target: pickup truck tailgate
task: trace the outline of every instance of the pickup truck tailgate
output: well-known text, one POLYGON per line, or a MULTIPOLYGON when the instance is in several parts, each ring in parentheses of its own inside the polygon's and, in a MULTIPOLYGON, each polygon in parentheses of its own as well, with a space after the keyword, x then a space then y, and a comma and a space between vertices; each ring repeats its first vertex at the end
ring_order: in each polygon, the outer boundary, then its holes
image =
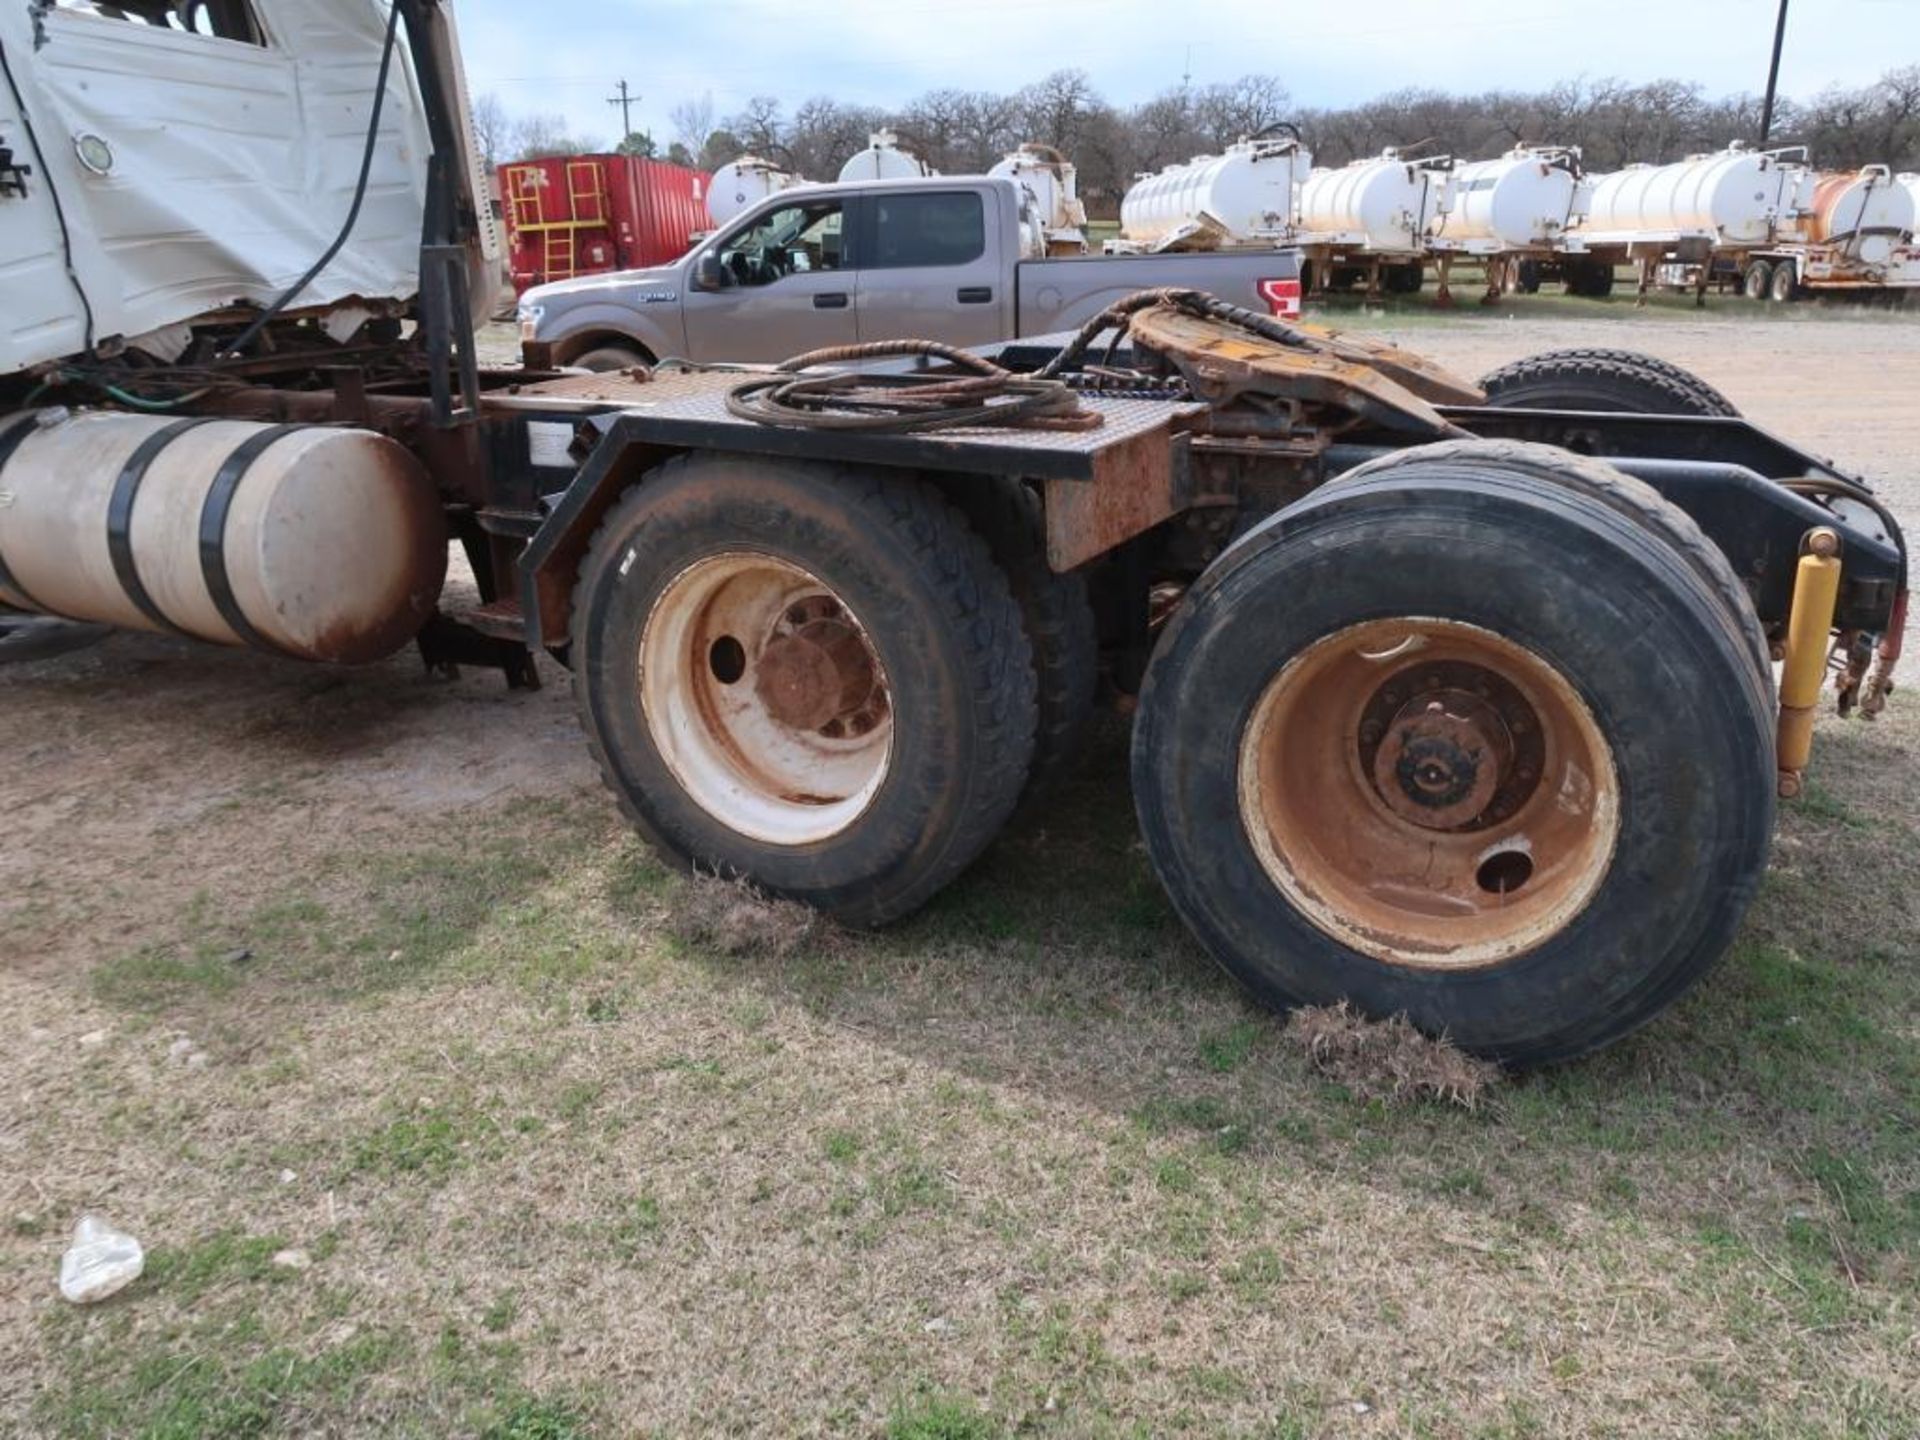
POLYGON ((1299 260, 1296 252, 1283 249, 1097 257, 1075 257, 1020 261, 1016 268, 1016 334, 1021 337, 1076 328, 1109 304, 1142 289, 1172 287, 1202 289, 1227 302, 1261 313, 1298 317, 1300 305, 1299 260))

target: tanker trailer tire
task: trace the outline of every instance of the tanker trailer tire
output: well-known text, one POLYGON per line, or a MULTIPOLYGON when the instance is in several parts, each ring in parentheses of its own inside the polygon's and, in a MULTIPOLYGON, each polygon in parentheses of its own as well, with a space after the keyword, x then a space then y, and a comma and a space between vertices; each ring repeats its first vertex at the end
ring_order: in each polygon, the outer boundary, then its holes
POLYGON ((1774 271, 1772 264, 1764 259, 1755 259, 1746 268, 1743 275, 1742 290, 1747 299, 1763 303, 1771 298, 1770 286, 1774 271))
POLYGON ((1521 259, 1515 268, 1514 289, 1519 293, 1531 295, 1539 292, 1541 285, 1541 272, 1540 261, 1533 259, 1521 259))
POLYGON ((985 540, 1012 589, 1032 652, 1037 691, 1038 720, 1033 761, 1017 814, 1029 818, 1071 772, 1080 759, 1094 708, 1099 663, 1098 627, 1084 575, 1054 572, 1047 560, 1043 510, 1036 492, 1016 478, 967 476, 944 488, 947 498, 985 540))
POLYGON ((1615 282, 1614 266, 1601 261, 1569 262, 1564 265, 1564 287, 1567 293, 1578 297, 1603 299, 1611 296, 1615 282))
POLYGON ((604 777, 630 822, 674 864, 741 879, 855 925, 879 925, 915 910, 975 859, 1004 825, 1028 778, 1036 727, 1035 672, 1016 597, 985 543, 930 483, 830 465, 719 456, 681 456, 650 472, 611 508, 588 549, 574 597, 571 644, 576 708, 604 777))
POLYGON ((1580 484, 1543 481, 1529 467, 1458 444, 1407 453, 1317 491, 1257 528, 1220 558, 1186 597, 1158 647, 1143 688, 1133 741, 1133 785, 1145 846, 1178 911, 1217 960, 1269 1005, 1351 1003, 1377 1018, 1399 1014, 1471 1051, 1518 1067, 1564 1060, 1611 1042, 1652 1019, 1704 974, 1729 945, 1765 869, 1774 810, 1772 713, 1743 636, 1694 565, 1637 519, 1580 484))
POLYGON ((1542 352, 1504 365, 1480 379, 1490 406, 1501 408, 1534 408, 1738 418, 1740 412, 1724 395, 1692 372, 1651 355, 1622 349, 1583 347, 1542 352))
POLYGON ((650 358, 636 349, 619 345, 603 345, 584 352, 571 362, 573 367, 599 373, 623 372, 638 367, 649 367, 654 363, 650 358))
POLYGON ((1792 260, 1784 260, 1775 266, 1769 285, 1769 297, 1776 303, 1789 303, 1799 298, 1802 293, 1798 283, 1796 265, 1792 260))

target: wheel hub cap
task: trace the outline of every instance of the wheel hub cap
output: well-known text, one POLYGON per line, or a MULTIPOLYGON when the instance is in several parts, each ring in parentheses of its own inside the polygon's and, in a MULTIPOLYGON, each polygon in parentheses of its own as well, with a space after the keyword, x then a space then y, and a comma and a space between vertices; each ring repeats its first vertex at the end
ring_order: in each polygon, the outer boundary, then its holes
POLYGON ((1594 894, 1610 862, 1619 823, 1619 793, 1610 750, 1584 700, 1551 664, 1508 639, 1459 620, 1407 617, 1363 622, 1329 635, 1287 661, 1258 700, 1241 736, 1239 793, 1242 823, 1267 877, 1318 927, 1356 951, 1399 965, 1428 969, 1468 968, 1495 963, 1524 952, 1568 925, 1594 894))

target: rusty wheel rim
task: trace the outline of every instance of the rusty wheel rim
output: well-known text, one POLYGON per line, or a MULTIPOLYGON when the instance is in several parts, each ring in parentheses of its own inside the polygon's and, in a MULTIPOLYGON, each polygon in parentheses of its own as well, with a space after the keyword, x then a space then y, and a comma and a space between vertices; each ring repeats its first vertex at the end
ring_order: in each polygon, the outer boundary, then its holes
POLYGON ((1619 787, 1612 752, 1587 705, 1564 676, 1539 655, 1492 632, 1458 621, 1412 617, 1360 623, 1321 639, 1282 668, 1258 699, 1238 749, 1240 819, 1266 874, 1296 908, 1336 941, 1382 961, 1424 969, 1465 969, 1497 964, 1536 947, 1570 925, 1596 893, 1612 859, 1619 828, 1619 787))
POLYGON ((761 552, 730 552, 701 559, 672 578, 653 603, 639 644, 640 701, 651 739, 668 768, 694 803, 739 833, 773 845, 803 845, 830 838, 851 826, 872 802, 890 767, 894 715, 884 669, 863 625, 843 599, 810 571, 761 552))

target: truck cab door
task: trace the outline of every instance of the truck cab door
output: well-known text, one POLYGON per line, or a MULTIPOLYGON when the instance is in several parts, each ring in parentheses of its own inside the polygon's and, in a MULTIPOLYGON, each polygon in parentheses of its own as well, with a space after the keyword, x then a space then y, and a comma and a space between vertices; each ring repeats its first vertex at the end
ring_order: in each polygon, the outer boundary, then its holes
POLYGON ((858 279, 859 338, 862 343, 897 338, 927 338, 970 347, 1012 337, 1012 257, 1000 254, 993 238, 1003 233, 995 211, 1000 197, 974 189, 915 188, 896 192, 877 191, 867 196, 867 232, 858 279))
POLYGON ((14 102, 12 87, 0 87, 0 278, 0 375, 45 359, 80 352, 87 346, 81 298, 63 260, 61 228, 53 194, 39 154, 26 133, 25 119, 14 102))
POLYGON ((848 210, 841 198, 799 198, 757 215, 696 258, 683 304, 689 356, 696 361, 774 362, 819 347, 855 343, 854 273, 850 267, 848 210), (698 284, 699 270, 710 254, 718 259, 718 282, 712 289, 698 284))

